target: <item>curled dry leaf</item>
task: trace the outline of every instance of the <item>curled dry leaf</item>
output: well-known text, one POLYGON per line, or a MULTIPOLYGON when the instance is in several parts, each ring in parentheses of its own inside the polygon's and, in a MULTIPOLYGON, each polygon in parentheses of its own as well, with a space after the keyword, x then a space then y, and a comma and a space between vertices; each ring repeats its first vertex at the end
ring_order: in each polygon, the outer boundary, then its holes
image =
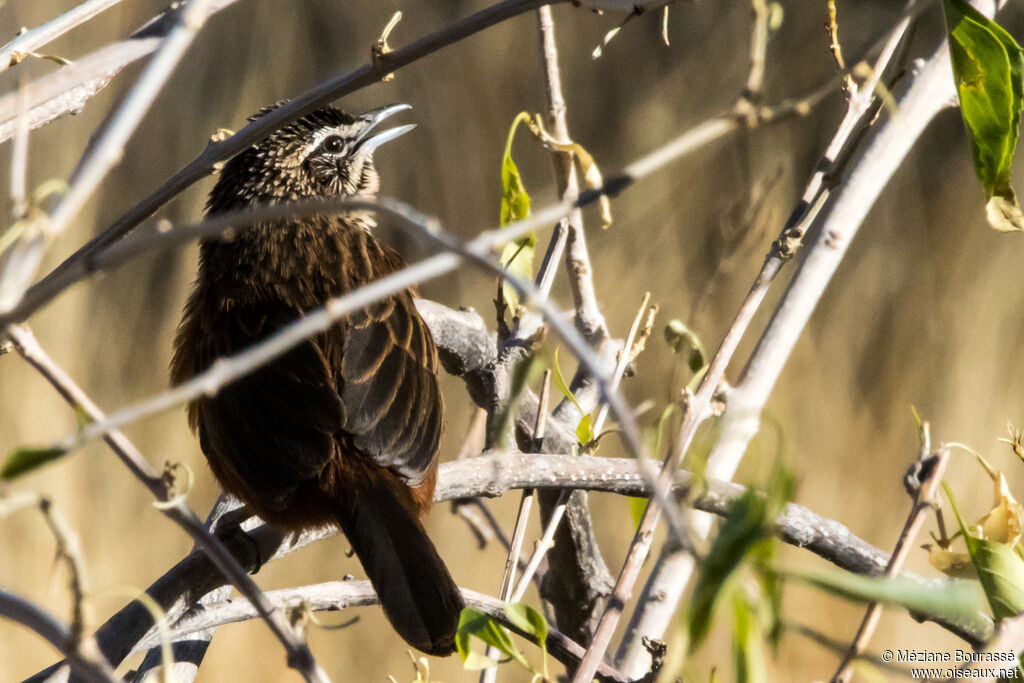
MULTIPOLYGON (((578 143, 571 140, 565 141, 558 140, 545 129, 541 115, 536 115, 529 123, 531 131, 550 149, 571 154, 575 157, 583 173, 585 185, 588 189, 595 190, 600 189, 604 184, 603 177, 591 154, 578 143)), ((611 207, 610 200, 605 194, 599 198, 599 204, 602 223, 602 229, 607 229, 612 223, 611 207)))
POLYGON ((977 579, 977 573, 969 554, 965 552, 952 551, 947 548, 943 548, 940 544, 927 544, 922 547, 929 552, 928 559, 933 568, 952 578, 977 579))
POLYGON ((999 231, 1006 232, 1024 231, 1024 215, 1011 189, 1007 196, 997 195, 988 200, 986 207, 986 217, 991 227, 999 231))
MULTIPOLYGON (((978 453, 972 452, 979 463, 988 473, 994 484, 994 500, 991 508, 971 530, 976 538, 1012 547, 1018 543, 1024 533, 1024 506, 1017 502, 1011 492, 1004 474, 993 467, 978 453)), ((953 578, 974 578, 978 575, 969 553, 949 550, 951 544, 923 545, 929 553, 929 563, 936 569, 953 578)))
POLYGON ((1024 527, 1024 508, 1015 500, 1010 491, 1006 479, 1002 472, 997 472, 994 478, 995 490, 995 497, 992 509, 980 519, 976 529, 978 537, 1012 546, 1020 541, 1024 527))

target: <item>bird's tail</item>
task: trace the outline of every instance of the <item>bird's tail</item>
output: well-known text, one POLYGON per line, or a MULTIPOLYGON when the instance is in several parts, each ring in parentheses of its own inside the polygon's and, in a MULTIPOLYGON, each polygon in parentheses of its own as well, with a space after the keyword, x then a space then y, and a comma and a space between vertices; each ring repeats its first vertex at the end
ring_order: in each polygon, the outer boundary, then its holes
POLYGON ((455 648, 455 634, 463 604, 462 596, 420 522, 410 495, 403 485, 386 475, 377 478, 374 484, 362 488, 336 509, 337 519, 360 561, 379 597, 384 613, 397 633, 410 645, 428 654, 442 656, 451 654, 455 648))

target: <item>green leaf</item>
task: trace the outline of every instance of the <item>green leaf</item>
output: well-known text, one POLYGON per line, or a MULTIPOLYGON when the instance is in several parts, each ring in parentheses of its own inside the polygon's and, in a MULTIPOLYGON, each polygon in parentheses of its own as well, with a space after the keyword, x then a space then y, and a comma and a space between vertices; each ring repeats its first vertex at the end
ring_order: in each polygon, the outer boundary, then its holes
POLYGON ((730 510, 701 567, 699 576, 692 595, 687 616, 687 626, 690 637, 690 652, 695 651, 709 630, 714 609, 725 586, 742 561, 759 542, 770 543, 770 531, 768 525, 768 508, 766 499, 751 488, 746 493, 731 504, 730 510))
POLYGON ((555 385, 567 400, 573 403, 582 415, 583 411, 573 393, 569 388, 560 368, 559 357, 559 347, 556 347, 553 355, 552 368, 552 379, 555 385))
POLYGON ((515 626, 536 639, 541 650, 542 659, 544 668, 544 678, 547 679, 547 652, 546 639, 548 635, 549 628, 544 616, 528 605, 523 602, 506 605, 504 609, 509 618, 515 626))
MULTIPOLYGON (((504 226, 526 218, 529 214, 530 204, 530 197, 526 190, 520 173, 510 153, 516 129, 521 122, 529 120, 529 113, 521 112, 514 121, 508 135, 501 166, 502 194, 500 216, 500 225, 504 226)), ((533 265, 536 237, 532 232, 505 245, 500 258, 500 262, 509 274, 528 281, 533 281, 533 265)), ((517 292, 506 286, 503 290, 507 305, 514 311, 519 303, 517 292)))
POLYGON ((666 326, 664 332, 666 341, 676 354, 686 354, 688 366, 693 373, 699 373, 707 364, 705 351, 699 337, 680 320, 673 319, 666 326))
POLYGON ((476 609, 467 607, 462 610, 456 635, 456 649, 466 668, 483 668, 493 665, 493 661, 486 657, 472 652, 470 648, 470 637, 476 637, 488 645, 494 647, 504 655, 517 661, 529 669, 529 664, 515 646, 506 630, 490 616, 476 609))
POLYGON ((787 571, 785 575, 817 587, 849 600, 860 602, 877 602, 885 605, 902 607, 914 612, 918 612, 967 624, 977 623, 984 609, 984 603, 975 583, 968 580, 947 580, 939 587, 928 585, 906 577, 873 577, 857 575, 839 569, 787 571))
POLYGON ((649 499, 637 497, 632 497, 629 499, 630 507, 630 513, 632 521, 633 521, 634 529, 638 527, 646 510, 649 499))
POLYGON ((978 538, 970 535, 949 488, 944 482, 943 487, 949 499, 983 590, 991 608, 994 618, 998 621, 1024 612, 1024 563, 1010 546, 990 540, 978 538))
POLYGON ((580 445, 585 446, 594 440, 593 427, 592 423, 593 419, 591 414, 586 414, 581 417, 576 429, 576 435, 580 445))
POLYGON ((741 683, 763 683, 768 680, 764 647, 764 639, 761 631, 756 609, 745 600, 739 590, 733 595, 733 651, 735 667, 735 680, 741 683))
POLYGON ((59 447, 46 447, 42 448, 20 447, 10 451, 3 465, 0 469, 0 480, 10 480, 36 469, 66 454, 67 449, 59 447))
POLYGON ((1010 185, 1009 172, 1017 141, 1021 110, 1024 104, 1024 52, 1010 34, 962 0, 943 0, 954 77, 960 103, 960 108, 969 136, 976 172, 986 191, 988 219, 992 227, 1003 231, 1024 230, 1024 218, 1010 185))
POLYGON ((977 570, 977 574, 990 605, 994 618, 998 621, 1024 612, 1024 561, 1007 545, 989 540, 969 537, 968 546, 974 546, 970 551, 972 562, 977 570))
POLYGON ((553 355, 552 368, 552 380, 563 396, 573 404, 581 414, 581 418, 577 425, 576 434, 578 442, 581 446, 585 446, 594 440, 596 436, 593 432, 593 416, 585 413, 570 389, 560 369, 559 356, 559 347, 556 347, 553 355))

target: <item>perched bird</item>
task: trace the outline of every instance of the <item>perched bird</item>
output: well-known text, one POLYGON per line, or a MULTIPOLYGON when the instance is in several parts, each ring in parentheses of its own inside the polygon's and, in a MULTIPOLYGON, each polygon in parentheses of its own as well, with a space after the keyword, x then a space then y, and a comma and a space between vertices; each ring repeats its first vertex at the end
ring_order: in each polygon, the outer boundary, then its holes
MULTIPOLYGON (((443 403, 438 384, 438 354, 428 327, 418 314, 410 291, 403 291, 351 315, 254 372, 188 405, 189 420, 212 470, 225 491, 236 496, 269 523, 293 531, 333 524, 342 528, 377 592, 384 612, 397 632, 412 646, 431 655, 451 654, 463 599, 418 518, 429 509, 436 482, 443 403)), ((202 241, 198 277, 179 324, 171 370, 172 381, 179 384, 208 368, 215 360, 251 346, 329 300, 404 267, 399 255, 373 238, 374 220, 365 212, 262 223, 239 230, 230 239, 212 238, 202 241)), ((379 122, 410 107, 392 104, 355 117, 329 105, 290 124, 228 161, 206 204, 209 216, 262 204, 317 197, 376 197, 380 183, 372 158, 376 148, 414 128, 411 124, 370 135, 379 122)))

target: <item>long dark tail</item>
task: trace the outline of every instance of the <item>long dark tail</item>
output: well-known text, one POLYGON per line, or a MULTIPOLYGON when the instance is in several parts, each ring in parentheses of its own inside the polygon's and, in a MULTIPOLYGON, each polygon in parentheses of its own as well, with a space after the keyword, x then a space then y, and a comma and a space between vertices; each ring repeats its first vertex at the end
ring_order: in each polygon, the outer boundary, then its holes
POLYGON ((337 509, 337 519, 360 561, 379 597, 384 613, 398 634, 413 647, 428 654, 442 656, 451 654, 455 648, 454 639, 460 613, 464 605, 461 594, 419 520, 407 491, 398 489, 401 483, 384 480, 375 485, 359 490, 358 494, 337 509))

